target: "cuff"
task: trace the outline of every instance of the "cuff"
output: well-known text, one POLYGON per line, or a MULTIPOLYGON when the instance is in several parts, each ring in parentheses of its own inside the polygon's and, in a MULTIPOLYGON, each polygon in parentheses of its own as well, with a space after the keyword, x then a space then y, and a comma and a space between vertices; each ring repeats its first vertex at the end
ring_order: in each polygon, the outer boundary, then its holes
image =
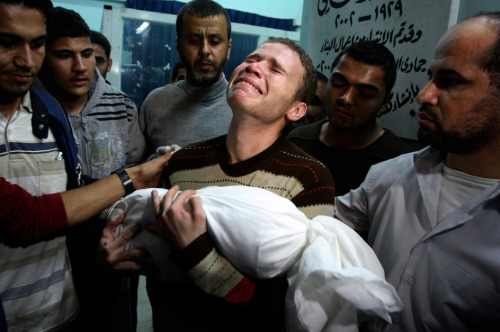
POLYGON ((188 271, 204 259, 211 251, 215 245, 213 241, 207 231, 201 235, 185 248, 179 251, 175 251, 170 254, 170 258, 175 262, 180 269, 184 272, 188 271))

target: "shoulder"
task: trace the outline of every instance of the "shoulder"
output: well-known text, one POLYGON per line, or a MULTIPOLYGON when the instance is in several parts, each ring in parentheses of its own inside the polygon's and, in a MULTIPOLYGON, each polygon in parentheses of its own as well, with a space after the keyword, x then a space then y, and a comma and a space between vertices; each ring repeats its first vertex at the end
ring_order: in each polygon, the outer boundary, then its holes
POLYGON ((314 140, 318 139, 321 129, 322 125, 329 120, 322 120, 314 123, 304 125, 297 127, 290 131, 290 132, 286 137, 287 139, 292 141, 296 139, 299 140, 314 140))
POLYGON ((66 116, 61 106, 56 99, 46 92, 34 88, 30 88, 30 96, 32 104, 33 110, 36 111, 41 107, 46 108, 49 114, 58 119, 61 123, 66 123, 66 116))
POLYGON ((313 167, 323 168, 328 169, 320 161, 309 154, 293 143, 287 140, 285 140, 282 147, 281 153, 293 159, 297 160, 301 160, 305 163, 313 167))
POLYGON ((172 98, 178 98, 177 96, 181 94, 180 90, 176 84, 168 84, 164 86, 157 88, 153 90, 148 94, 144 100, 142 107, 146 109, 149 108, 156 108, 158 105, 162 105, 164 107, 168 107, 169 103, 172 103, 172 98))
MULTIPOLYGON (((200 170, 208 166, 218 164, 221 160, 222 156, 224 156, 226 147, 225 142, 226 135, 196 143, 190 144, 174 153, 164 170, 164 177, 169 178, 172 174, 180 171, 185 172, 192 170, 200 170)), ((198 175, 203 177, 207 175, 202 172, 198 175)))
POLYGON ((401 154, 393 158, 385 160, 372 166, 371 166, 365 179, 365 184, 369 187, 373 187, 376 182, 379 186, 385 183, 392 183, 403 174, 407 174, 409 172, 415 172, 414 159, 417 152, 411 152, 409 153, 401 154))
POLYGON ((405 153, 414 152, 414 150, 401 138, 395 135, 391 130, 385 129, 384 134, 369 148, 372 153, 379 155, 383 158, 386 159, 395 157, 405 153))
POLYGON ((224 151, 226 145, 225 140, 227 135, 223 135, 212 139, 191 144, 188 145, 175 152, 171 159, 170 158, 169 164, 173 163, 180 160, 200 160, 216 154, 221 151, 224 151))
POLYGON ((169 96, 175 94, 177 94, 181 92, 178 85, 176 84, 167 84, 167 85, 160 87, 157 88, 151 91, 147 96, 145 100, 159 98, 169 96))
POLYGON ((333 210, 335 194, 335 188, 333 179, 330 170, 322 163, 290 142, 286 141, 278 158, 277 162, 284 173, 282 175, 294 180, 289 181, 299 183, 299 191, 294 194, 292 200, 294 204, 298 207, 310 218, 320 215, 333 215, 333 210))

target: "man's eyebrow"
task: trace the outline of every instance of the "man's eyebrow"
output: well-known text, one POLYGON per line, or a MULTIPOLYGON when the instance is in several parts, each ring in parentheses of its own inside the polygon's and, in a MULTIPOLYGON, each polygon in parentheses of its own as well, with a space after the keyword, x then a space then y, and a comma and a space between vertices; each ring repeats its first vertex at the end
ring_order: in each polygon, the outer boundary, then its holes
POLYGON ((346 77, 340 73, 338 72, 333 72, 331 76, 330 81, 332 78, 336 78, 341 79, 347 81, 346 77))
POLYGON ((20 36, 15 34, 7 33, 0 33, 0 38, 5 39, 9 39, 9 40, 17 42, 22 40, 23 38, 20 36))
MULTIPOLYGON (((188 38, 196 37, 199 38, 203 38, 205 35, 203 33, 193 32, 189 32, 191 33, 187 33, 184 35, 188 38)), ((222 33, 215 32, 213 33, 209 33, 208 36, 209 38, 213 38, 213 37, 221 39, 224 39, 224 37, 222 33)))
MULTIPOLYGON (((15 41, 20 41, 24 38, 16 34, 8 33, 0 33, 0 38, 7 38, 11 39, 15 41)), ((43 34, 32 39, 30 42, 35 42, 43 40, 47 40, 48 36, 45 34, 43 34)))
POLYGON ((221 39, 224 39, 224 36, 220 33, 211 33, 207 36, 214 38, 213 37, 221 39))
POLYGON ((248 55, 245 59, 246 60, 251 59, 255 59, 260 60, 261 58, 261 56, 257 53, 252 53, 248 55))
MULTIPOLYGON (((277 67, 278 69, 286 74, 287 72, 283 66, 279 63, 275 57, 272 57, 267 60, 272 64, 273 67, 277 67)), ((258 53, 253 53, 249 55, 248 55, 245 60, 251 59, 262 60, 262 56, 258 53)))
POLYGON ((55 54, 64 53, 68 53, 72 54, 76 53, 75 51, 70 49, 62 48, 63 49, 58 49, 51 52, 51 53, 55 54))
MULTIPOLYGON (((355 85, 358 88, 368 89, 378 93, 379 92, 380 92, 378 88, 374 85, 366 83, 359 83, 355 85)), ((348 81, 346 77, 340 73, 339 72, 336 72, 332 73, 331 79, 334 78, 339 79, 346 82, 348 81)))
POLYGON ((454 69, 442 68, 444 69, 439 69, 434 73, 429 69, 427 72, 429 76, 430 77, 439 75, 440 76, 454 76, 459 77, 465 79, 465 77, 454 69))
POLYGON ((45 34, 43 35, 39 35, 41 36, 36 37, 31 41, 33 42, 46 41, 48 40, 48 36, 45 34))
POLYGON ((276 67, 281 71, 286 74, 288 72, 285 69, 278 60, 274 57, 273 57, 269 59, 271 63, 272 63, 274 67, 276 67))
POLYGON ((360 83, 360 84, 355 85, 359 88, 368 89, 378 93, 379 92, 380 92, 378 88, 375 86, 371 84, 360 83))

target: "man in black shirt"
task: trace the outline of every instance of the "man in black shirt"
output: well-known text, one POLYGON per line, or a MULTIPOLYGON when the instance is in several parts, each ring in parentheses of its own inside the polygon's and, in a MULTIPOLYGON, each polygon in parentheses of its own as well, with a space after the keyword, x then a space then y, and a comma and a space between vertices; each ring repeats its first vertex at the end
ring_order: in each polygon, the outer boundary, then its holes
POLYGON ((371 165, 413 150, 405 142, 390 131, 377 124, 376 119, 391 99, 393 94, 392 89, 396 76, 396 65, 392 53, 384 46, 372 41, 362 41, 351 46, 341 52, 334 61, 332 74, 328 83, 326 91, 325 101, 329 119, 298 127, 292 130, 286 138, 323 163, 330 169, 334 180, 336 195, 343 195, 351 189, 357 188, 363 181, 371 165))

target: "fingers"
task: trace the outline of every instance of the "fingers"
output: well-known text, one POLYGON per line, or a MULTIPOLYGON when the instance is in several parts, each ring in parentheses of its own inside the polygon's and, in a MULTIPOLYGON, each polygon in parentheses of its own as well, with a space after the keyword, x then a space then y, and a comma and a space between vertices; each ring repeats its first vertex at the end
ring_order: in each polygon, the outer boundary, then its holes
POLYGON ((125 215, 121 215, 121 216, 114 218, 110 219, 106 227, 112 229, 113 231, 124 221, 125 217, 125 215))
POLYGON ((169 210, 173 201, 175 197, 179 191, 179 186, 174 186, 166 193, 163 199, 161 206, 161 210, 163 213, 169 210))
POLYGON ((197 196, 195 196, 188 200, 187 203, 193 213, 203 212, 203 214, 205 214, 201 197, 197 196))
POLYGON ((97 261, 105 268, 113 270, 119 270, 126 269, 123 267, 128 267, 132 270, 135 271, 140 269, 140 264, 132 261, 127 263, 127 260, 132 260, 143 257, 150 257, 150 255, 147 251, 140 249, 132 249, 124 251, 123 246, 143 228, 139 225, 135 225, 124 231, 119 236, 115 237, 115 233, 118 226, 122 223, 125 218, 125 214, 116 218, 111 218, 107 225, 103 230, 99 244, 99 248, 97 254, 97 261))
POLYGON ((171 204, 169 209, 163 219, 169 234, 165 237, 176 249, 182 249, 186 247, 200 235, 206 232, 206 215, 205 213, 199 197, 193 197, 197 192, 193 190, 186 190, 186 191, 179 193, 171 204), (196 200, 193 202, 189 202, 194 199, 196 200))
POLYGON ((196 190, 186 190, 177 195, 177 196, 173 202, 171 202, 169 207, 178 210, 183 211, 187 200, 192 196, 196 195, 196 190))
POLYGON ((107 244, 112 242, 115 238, 115 233, 118 226, 122 223, 125 218, 125 214, 115 218, 110 219, 108 223, 102 232, 101 238, 99 242, 100 246, 102 247, 107 245, 107 244))
POLYGON ((162 210, 160 206, 162 201, 161 198, 158 193, 157 190, 153 190, 151 194, 152 196, 153 205, 154 211, 157 217, 157 218, 162 214, 162 210))

